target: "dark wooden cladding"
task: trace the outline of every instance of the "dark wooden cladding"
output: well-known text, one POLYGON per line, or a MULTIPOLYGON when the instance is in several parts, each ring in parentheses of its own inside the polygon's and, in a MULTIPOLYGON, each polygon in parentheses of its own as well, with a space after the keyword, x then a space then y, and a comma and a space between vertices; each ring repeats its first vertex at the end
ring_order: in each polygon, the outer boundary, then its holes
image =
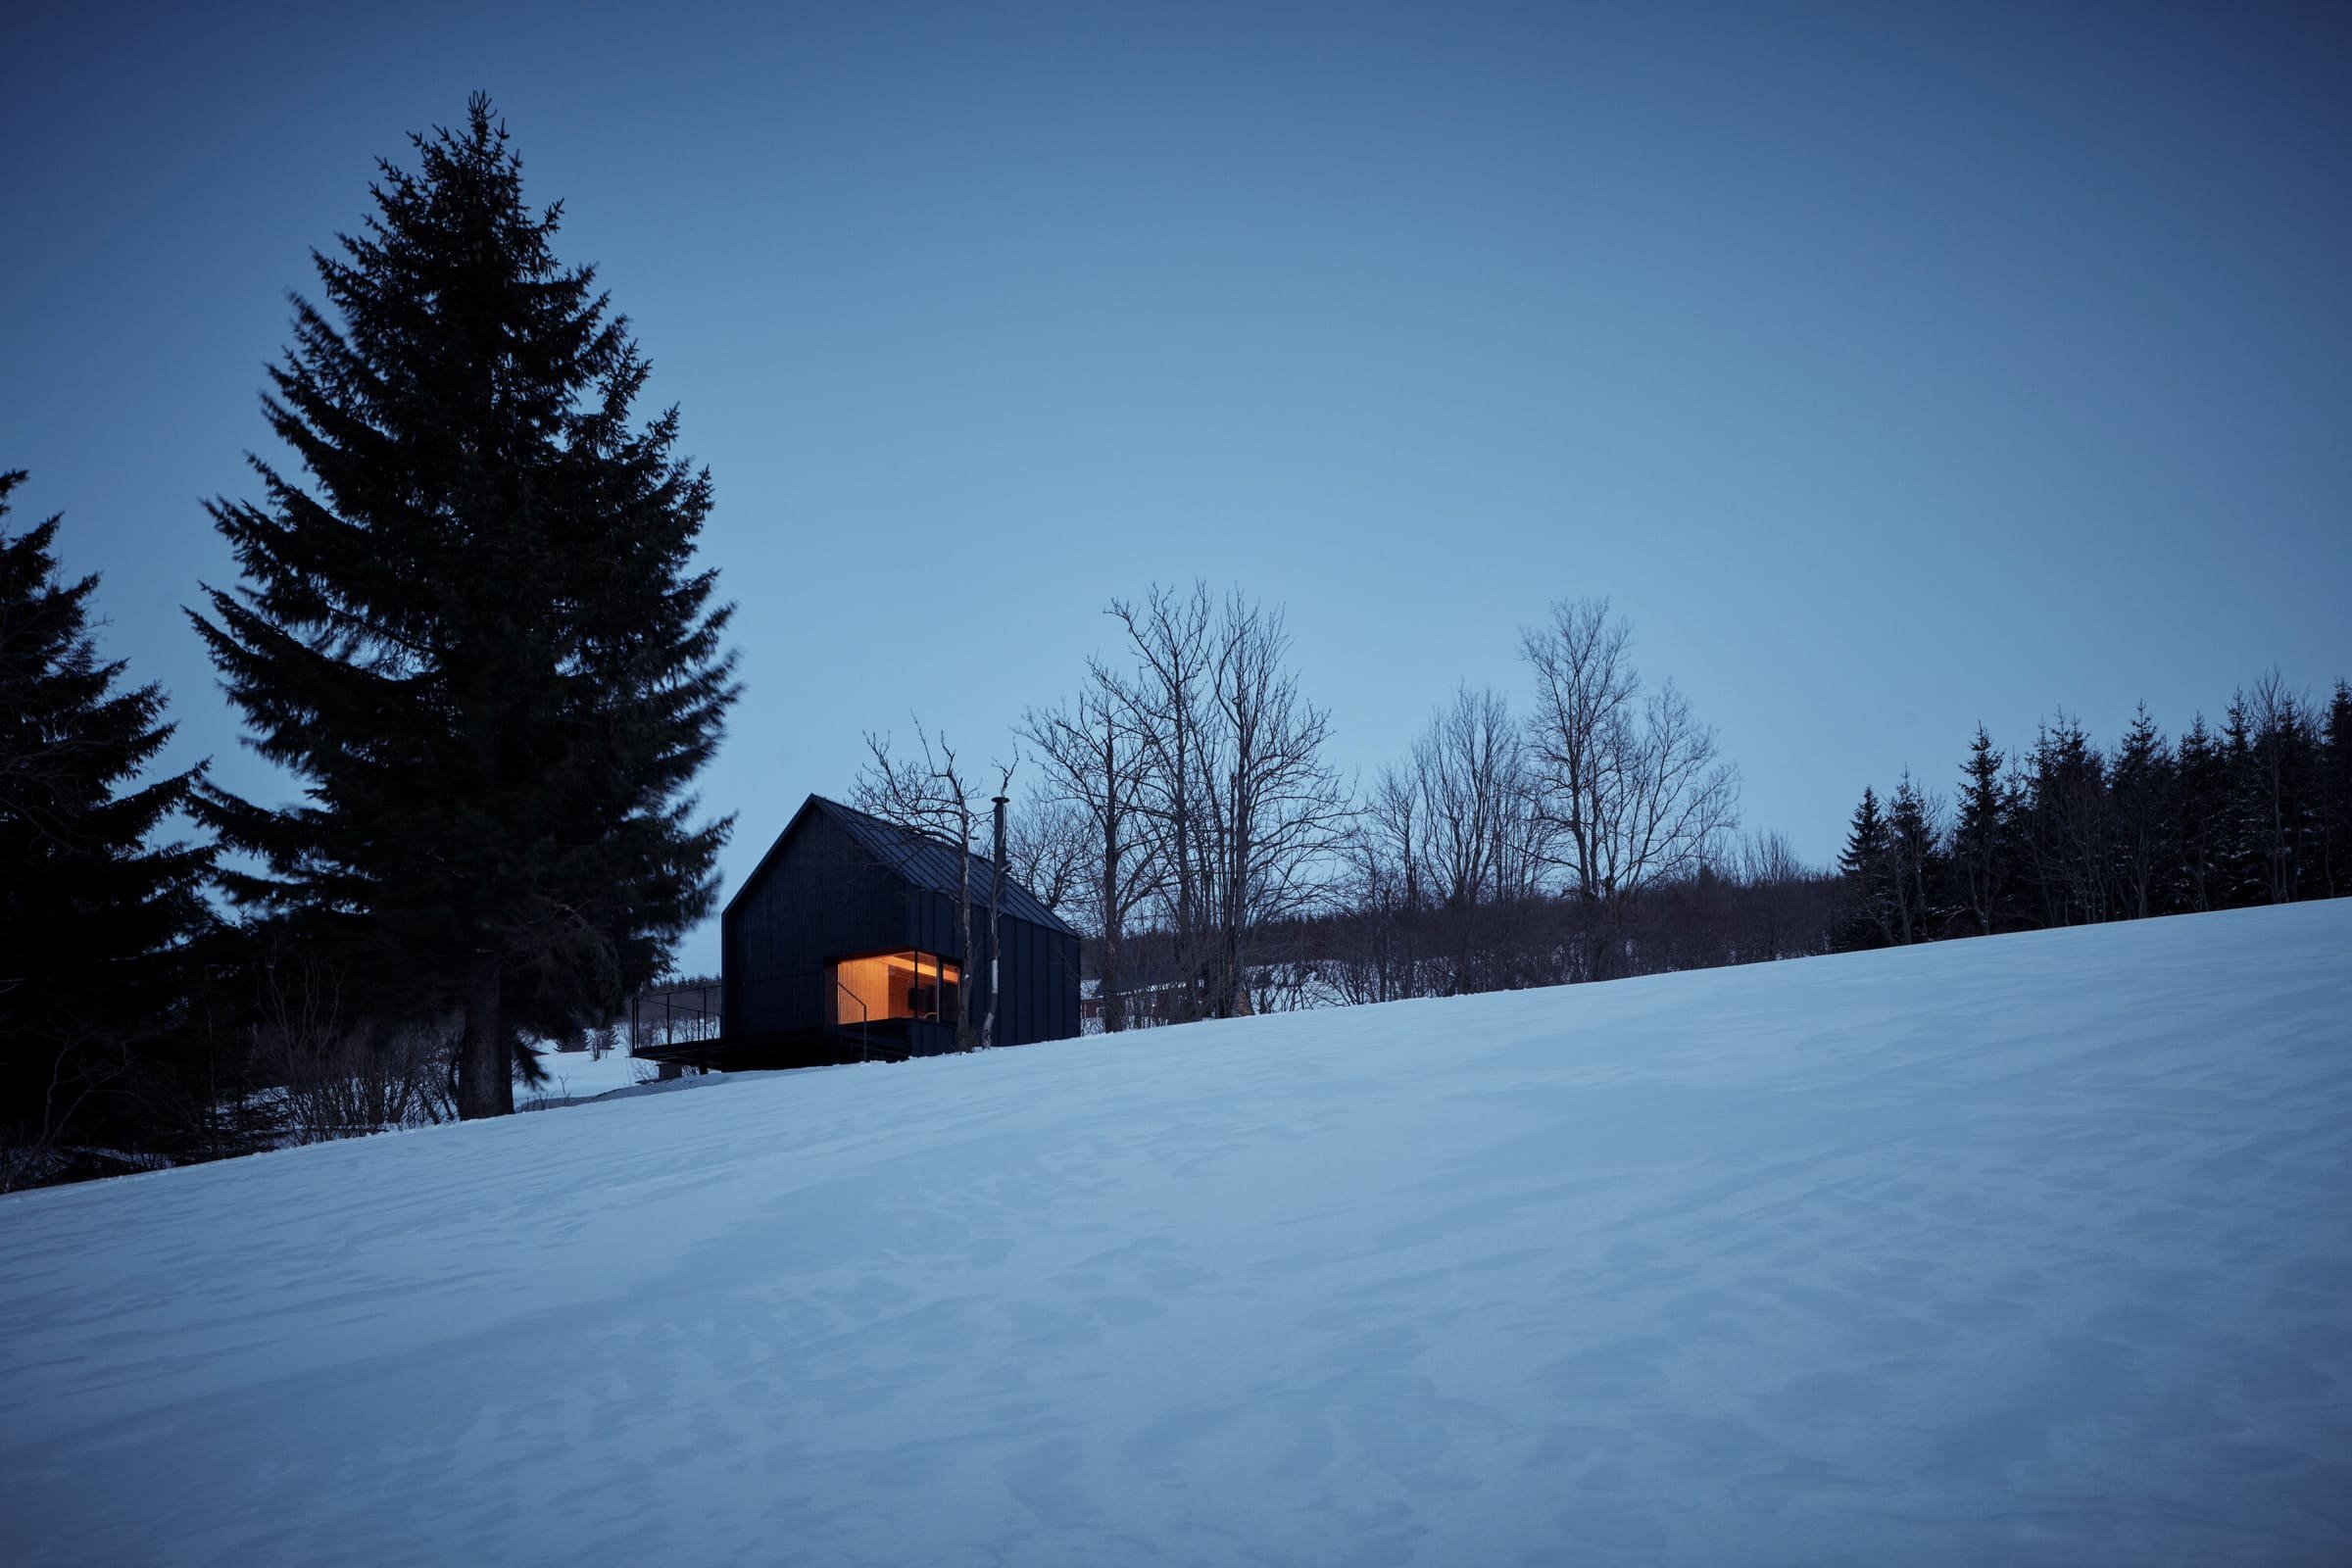
MULTIPOLYGON (((903 949, 943 957, 963 970, 975 1032, 988 1004, 990 859, 976 845, 972 858, 972 953, 964 954, 958 907, 956 848, 811 795, 722 912, 721 1037, 658 1049, 656 1058, 718 1067, 792 1066, 935 1054, 956 1049, 953 1025, 901 1019, 861 1027, 835 1023, 833 962, 848 957, 903 949)), ((1009 1047, 1079 1034, 1079 937, 1026 890, 1008 881, 1000 922, 1004 950, 995 1041, 1009 1047)))

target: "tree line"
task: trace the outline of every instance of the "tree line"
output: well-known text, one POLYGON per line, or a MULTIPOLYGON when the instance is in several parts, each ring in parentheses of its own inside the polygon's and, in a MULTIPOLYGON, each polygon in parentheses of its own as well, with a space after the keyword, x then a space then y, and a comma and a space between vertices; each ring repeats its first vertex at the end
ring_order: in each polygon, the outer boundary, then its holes
POLYGON ((1546 985, 1827 950, 1833 879, 1803 865, 1781 835, 1738 836, 1738 773, 1672 680, 1646 685, 1631 660, 1632 626, 1601 598, 1563 600, 1523 632, 1519 652, 1534 697, 1521 714, 1500 691, 1463 686, 1434 713, 1406 756, 1366 781, 1343 778, 1327 758, 1332 716, 1300 690, 1282 611, 1198 583, 1110 604, 1119 651, 1090 662, 1077 694, 1024 714, 1017 739, 1039 765, 1027 799, 1027 865, 1080 928, 1102 1030, 1268 1010, 1546 985))
MULTIPOLYGON (((1012 872, 1082 933, 1089 1025, 1105 1031, 1274 1010, 1557 984, 1828 952, 1838 899, 1836 873, 1804 865, 1783 834, 1738 832, 1738 773, 1673 681, 1646 684, 1631 659, 1633 628, 1602 597, 1562 600, 1521 634, 1519 658, 1535 695, 1519 714, 1499 690, 1462 686, 1433 713, 1405 756, 1368 781, 1345 776, 1329 758, 1333 716, 1301 688, 1282 609, 1200 582, 1109 602, 1115 648, 1088 662, 1075 694, 1023 711, 1002 759, 976 768, 918 718, 910 747, 872 733, 850 799, 860 808, 964 848, 964 920, 990 918, 989 858, 973 837, 995 797, 1012 794, 1006 855, 1012 872)), ((985 1043, 986 1024, 961 1018, 965 1043, 985 1043)))
POLYGON ((2039 728, 2029 750, 2006 756, 1981 726, 1961 767, 1953 800, 1903 775, 1885 800, 1870 786, 1853 811, 1838 865, 1841 882, 1835 945, 1847 950, 2352 895, 2352 686, 2339 680, 2325 706, 2295 691, 2274 670, 2234 696, 2217 732, 2199 715, 2169 741, 2143 704, 2111 752, 2094 745, 2079 719, 2062 713, 2039 728))
MULTIPOLYGON (((1519 638, 1526 696, 1463 684, 1433 712, 1405 754, 1367 780, 1343 780, 1326 760, 1331 715, 1299 690, 1281 611, 1197 584, 1110 603, 1120 647, 1089 664, 1076 695, 1025 713, 1016 741, 1039 765, 1016 820, 1014 866, 1083 932, 1093 1019, 1104 1030, 1270 1010, 1555 985, 1980 934, 2352 893, 2352 697, 2341 682, 2327 706, 2290 692, 2275 672, 2235 698, 2218 733, 2201 719, 2168 743, 2144 709, 2110 756, 2063 712, 2012 762, 1980 728, 1954 805, 1904 775, 1887 798, 1867 788, 1837 865, 1807 865, 1779 831, 1740 831, 1737 772, 1672 680, 1648 685, 1631 660, 1632 626, 1602 597, 1562 600, 1519 638)), ((868 783, 860 800, 888 813, 892 803, 868 783)))

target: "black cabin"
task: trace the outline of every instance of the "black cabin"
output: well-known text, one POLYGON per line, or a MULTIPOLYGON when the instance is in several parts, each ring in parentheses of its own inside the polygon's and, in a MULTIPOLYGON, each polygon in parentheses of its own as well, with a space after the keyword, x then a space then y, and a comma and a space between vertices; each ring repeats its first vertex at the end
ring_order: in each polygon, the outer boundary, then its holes
MULTIPOLYGON (((968 985, 975 1037, 988 1004, 992 860, 976 846, 971 858, 972 952, 964 954, 959 921, 960 853, 951 842, 900 827, 821 797, 810 796, 721 912, 720 1030, 717 1038, 639 1050, 640 1056, 716 1068, 792 1067, 932 1054, 955 1051, 957 989, 968 985)), ((999 920, 1003 948, 994 1044, 1013 1046, 1079 1035, 1079 936, 1027 889, 1006 876, 999 920)))

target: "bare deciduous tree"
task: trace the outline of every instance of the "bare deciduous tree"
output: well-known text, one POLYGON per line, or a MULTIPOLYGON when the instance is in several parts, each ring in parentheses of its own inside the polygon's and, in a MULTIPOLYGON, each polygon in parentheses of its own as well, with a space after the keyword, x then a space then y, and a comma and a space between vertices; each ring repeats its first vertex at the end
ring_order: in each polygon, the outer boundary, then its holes
POLYGON ((959 846, 959 964, 967 971, 956 989, 956 1037, 958 1050, 972 1050, 977 1039, 971 1017, 969 966, 973 950, 971 850, 976 796, 944 733, 935 738, 917 719, 915 726, 920 758, 893 756, 890 737, 869 732, 863 737, 870 757, 852 787, 852 804, 870 814, 910 830, 932 834, 959 846))
POLYGON ((1424 909, 1422 793, 1408 765, 1384 766, 1365 797, 1348 850, 1350 878, 1346 962, 1339 966, 1339 990, 1348 1004, 1379 1003, 1430 994, 1421 927, 1424 909))
MULTIPOLYGON (((1136 801, 1148 840, 1146 863, 1155 874, 1155 892, 1163 904, 1172 961, 1180 973, 1191 978, 1205 971, 1206 925, 1200 892, 1206 856, 1201 837, 1200 758, 1214 606, 1204 582, 1196 582, 1189 595, 1153 585, 1142 602, 1112 600, 1108 612, 1125 627, 1138 665, 1132 676, 1112 679, 1107 686, 1142 751, 1136 801)), ((1187 1017, 1199 1009, 1200 998, 1190 986, 1182 999, 1162 999, 1161 1007, 1187 1017)))
POLYGON ((1708 847, 1736 824, 1738 771, 1718 758, 1714 730, 1698 721, 1671 680, 1645 696, 1630 659, 1631 625, 1612 616, 1605 597, 1556 602, 1549 622, 1524 630, 1520 652, 1537 678, 1537 707, 1526 730, 1536 787, 1536 821, 1552 835, 1546 857, 1566 873, 1571 891, 1599 918, 1588 942, 1591 978, 1609 972, 1627 901, 1651 885, 1696 873, 1708 847))
POLYGON ((1306 701, 1287 661, 1291 645, 1282 612, 1251 603, 1236 592, 1226 599, 1215 626, 1206 688, 1206 717, 1199 753, 1203 885, 1215 931, 1205 1001, 1211 1015, 1228 1016, 1250 1011, 1247 940, 1259 926, 1308 913, 1328 895, 1335 858, 1352 822, 1350 792, 1321 756, 1330 734, 1330 714, 1306 701))
POLYGON ((1501 695, 1462 687, 1432 717, 1405 760, 1383 769, 1365 805, 1356 841, 1357 899, 1387 911, 1388 932, 1376 946, 1382 964, 1395 970, 1377 983, 1401 995, 1458 994, 1489 988, 1491 972, 1507 964, 1494 938, 1539 889, 1542 849, 1521 737, 1501 695))
POLYGON ((1087 900, 1090 849, 1090 825, 1083 810, 1064 799, 1035 796, 1015 806, 1008 820, 1006 856, 1009 875, 1034 894, 1047 908, 1067 919, 1078 913, 1087 900))
MULTIPOLYGON (((1046 767, 1042 812, 1060 811, 1081 818, 1088 842, 1084 896, 1099 942, 1099 983, 1104 1030, 1115 1033, 1126 1025, 1121 963, 1128 922, 1157 883, 1158 869, 1144 810, 1144 792, 1152 756, 1138 718, 1143 705, 1102 664, 1090 663, 1087 684, 1075 701, 1052 711, 1028 710, 1021 731, 1046 767)), ((1047 817, 1039 815, 1037 831, 1043 834, 1047 817)))
POLYGON ((51 1169, 60 1162, 59 1145, 85 1102, 127 1078, 136 1064, 127 1041, 107 1032, 85 1028, 68 1020, 46 1030, 25 1029, 9 1044, 28 1058, 47 1061, 37 1072, 41 1083, 36 1115, 18 1120, 0 1116, 0 1194, 52 1178, 51 1169))
POLYGON ((1154 586, 1142 602, 1114 601, 1109 612, 1126 629, 1138 664, 1133 676, 1103 682, 1143 752, 1135 800, 1149 842, 1173 960, 1187 987, 1178 1014, 1223 1016, 1250 1009, 1248 949, 1258 928, 1304 912, 1327 893, 1351 814, 1348 793, 1320 755, 1330 732, 1329 712, 1306 702, 1287 662, 1290 644, 1280 612, 1255 605, 1237 592, 1220 604, 1198 581, 1188 594, 1154 586))
POLYGON ((1734 956, 1740 962, 1808 956, 1825 950, 1831 916, 1822 888, 1825 877, 1804 864, 1784 833, 1777 830, 1750 833, 1741 839, 1733 861, 1738 884, 1754 895, 1747 904, 1752 917, 1734 956))
POLYGON ((279 1087, 284 1135, 295 1143, 306 1144, 457 1119, 453 1066, 457 1030, 447 1017, 396 1021, 354 1015, 342 964, 291 943, 272 941, 267 960, 257 966, 258 993, 254 1048, 261 1078, 279 1087))

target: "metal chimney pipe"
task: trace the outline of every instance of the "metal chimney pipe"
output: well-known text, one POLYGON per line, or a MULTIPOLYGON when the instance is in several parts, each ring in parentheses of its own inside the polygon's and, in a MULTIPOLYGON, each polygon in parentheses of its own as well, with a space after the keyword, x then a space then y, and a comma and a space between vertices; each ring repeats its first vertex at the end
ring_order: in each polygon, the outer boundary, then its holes
POLYGON ((988 1004, 984 1016, 980 1043, 983 1049, 992 1048, 999 994, 1001 932, 1000 917, 1006 873, 1006 813, 1008 798, 1001 794, 992 798, 994 812, 993 879, 990 903, 989 938, 990 955, 988 1004))

